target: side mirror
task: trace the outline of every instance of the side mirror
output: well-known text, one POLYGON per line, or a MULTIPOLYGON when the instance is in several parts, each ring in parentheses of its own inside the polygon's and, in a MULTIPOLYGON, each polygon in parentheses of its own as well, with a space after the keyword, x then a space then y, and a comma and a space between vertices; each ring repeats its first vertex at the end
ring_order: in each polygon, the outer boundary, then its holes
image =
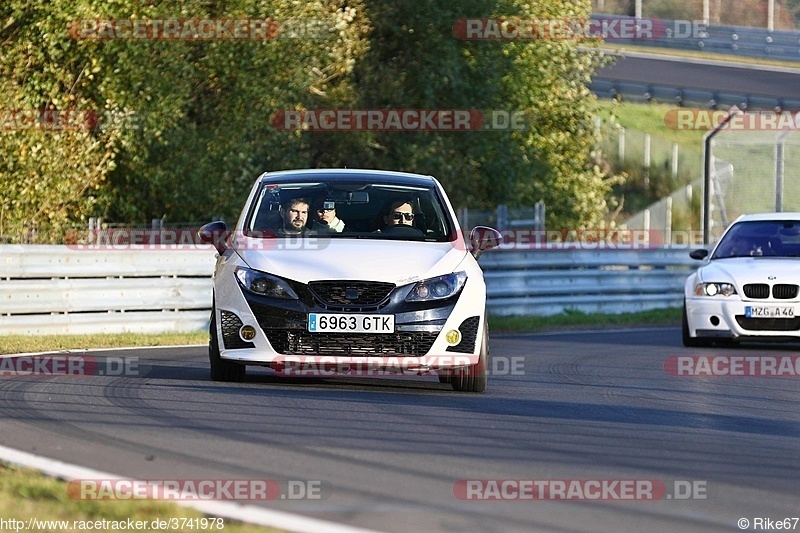
POLYGON ((503 241, 503 235, 496 229, 484 226, 476 226, 471 231, 469 237, 469 241, 471 245, 471 253, 477 260, 483 252, 492 248, 499 246, 503 241))
POLYGON ((220 255, 224 253, 228 248, 225 242, 229 235, 226 223, 222 221, 216 221, 204 225, 199 229, 198 234, 199 241, 204 244, 213 244, 220 255))
POLYGON ((692 259, 701 260, 705 259, 708 256, 709 252, 707 249, 697 249, 699 250, 694 250, 689 253, 691 254, 689 254, 692 259))

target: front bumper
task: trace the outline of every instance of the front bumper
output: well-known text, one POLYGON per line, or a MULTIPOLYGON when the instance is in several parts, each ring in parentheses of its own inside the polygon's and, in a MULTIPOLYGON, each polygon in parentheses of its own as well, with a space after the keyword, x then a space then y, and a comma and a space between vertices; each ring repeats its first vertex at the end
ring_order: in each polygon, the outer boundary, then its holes
MULTIPOLYGON (((342 304, 339 293, 331 293, 296 282, 290 282, 298 296, 298 300, 282 300, 255 295, 236 284, 216 287, 218 336, 221 358, 250 365, 280 366, 288 361, 332 359, 339 365, 368 363, 375 368, 431 369, 458 368, 477 363, 480 350, 481 334, 485 319, 485 286, 481 277, 469 276, 461 292, 449 299, 429 302, 406 302, 405 298, 414 284, 384 287, 388 294, 384 297, 379 293, 369 301, 356 305, 342 304), (308 313, 335 313, 379 315, 395 315, 395 333, 313 333, 308 331, 308 313), (256 330, 256 337, 246 342, 238 335, 243 325, 252 325, 256 330), (460 331, 460 340, 457 344, 447 343, 446 333, 452 329, 460 331)), ((331 281, 326 283, 337 285, 370 284, 366 282, 331 281)))
POLYGON ((692 337, 697 337, 744 340, 750 339, 784 341, 800 341, 800 304, 796 302, 754 300, 756 301, 744 301, 739 298, 686 298, 687 322, 692 337), (747 317, 746 306, 794 307, 794 318, 755 318, 747 317))

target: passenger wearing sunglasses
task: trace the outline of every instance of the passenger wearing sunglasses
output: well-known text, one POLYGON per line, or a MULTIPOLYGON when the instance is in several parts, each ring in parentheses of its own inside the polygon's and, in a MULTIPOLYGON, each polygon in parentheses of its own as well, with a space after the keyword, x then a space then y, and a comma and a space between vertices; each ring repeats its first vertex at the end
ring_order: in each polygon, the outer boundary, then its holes
POLYGON ((384 217, 384 222, 387 228, 400 225, 413 226, 415 214, 414 214, 412 206, 408 201, 403 200, 399 200, 392 203, 388 212, 384 217))
POLYGON ((339 233, 343 231, 345 227, 345 222, 338 218, 336 212, 335 203, 332 201, 319 200, 315 202, 314 215, 315 219, 311 229, 320 233, 339 233))

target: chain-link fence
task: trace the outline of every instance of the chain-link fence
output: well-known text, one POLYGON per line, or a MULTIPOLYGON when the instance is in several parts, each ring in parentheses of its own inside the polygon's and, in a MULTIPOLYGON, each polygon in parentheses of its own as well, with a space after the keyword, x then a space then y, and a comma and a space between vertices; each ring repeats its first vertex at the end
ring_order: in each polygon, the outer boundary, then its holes
POLYGON ((800 134, 797 130, 775 131, 748 131, 722 130, 711 139, 709 149, 708 204, 708 231, 710 243, 716 241, 727 226, 740 215, 763 212, 777 212, 800 211, 800 134))
MULTIPOLYGON (((731 9, 733 3, 729 0, 640 0, 641 16, 645 18, 653 18, 675 20, 707 20, 710 25, 726 25, 767 28, 771 20, 775 30, 798 29, 798 6, 795 2, 783 0, 737 0, 735 9, 731 9)), ((636 16, 636 0, 592 0, 592 13, 602 15, 636 16)))
POLYGON ((621 214, 614 220, 617 226, 625 229, 654 231, 659 233, 666 244, 692 245, 701 241, 702 145, 692 146, 680 145, 662 138, 631 129, 617 128, 610 131, 601 146, 612 170, 616 174, 624 172, 627 176, 625 182, 615 187, 614 193, 622 204, 621 214))

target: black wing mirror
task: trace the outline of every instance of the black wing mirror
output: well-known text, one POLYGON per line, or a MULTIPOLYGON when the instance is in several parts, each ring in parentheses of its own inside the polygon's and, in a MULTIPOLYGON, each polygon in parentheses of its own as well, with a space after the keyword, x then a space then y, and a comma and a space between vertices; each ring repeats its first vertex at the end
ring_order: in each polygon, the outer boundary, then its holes
POLYGON ((204 225, 199 229, 198 234, 199 241, 204 244, 213 244, 220 255, 224 253, 228 248, 226 244, 226 241, 229 235, 226 223, 222 221, 216 221, 204 225))
POLYGON ((692 259, 701 260, 705 259, 708 256, 709 252, 707 249, 697 249, 699 250, 694 250, 689 253, 691 254, 689 254, 692 259))
POLYGON ((469 237, 469 241, 471 245, 471 253, 477 260, 483 252, 492 248, 499 246, 503 241, 503 235, 496 229, 484 226, 476 226, 471 231, 469 237))

